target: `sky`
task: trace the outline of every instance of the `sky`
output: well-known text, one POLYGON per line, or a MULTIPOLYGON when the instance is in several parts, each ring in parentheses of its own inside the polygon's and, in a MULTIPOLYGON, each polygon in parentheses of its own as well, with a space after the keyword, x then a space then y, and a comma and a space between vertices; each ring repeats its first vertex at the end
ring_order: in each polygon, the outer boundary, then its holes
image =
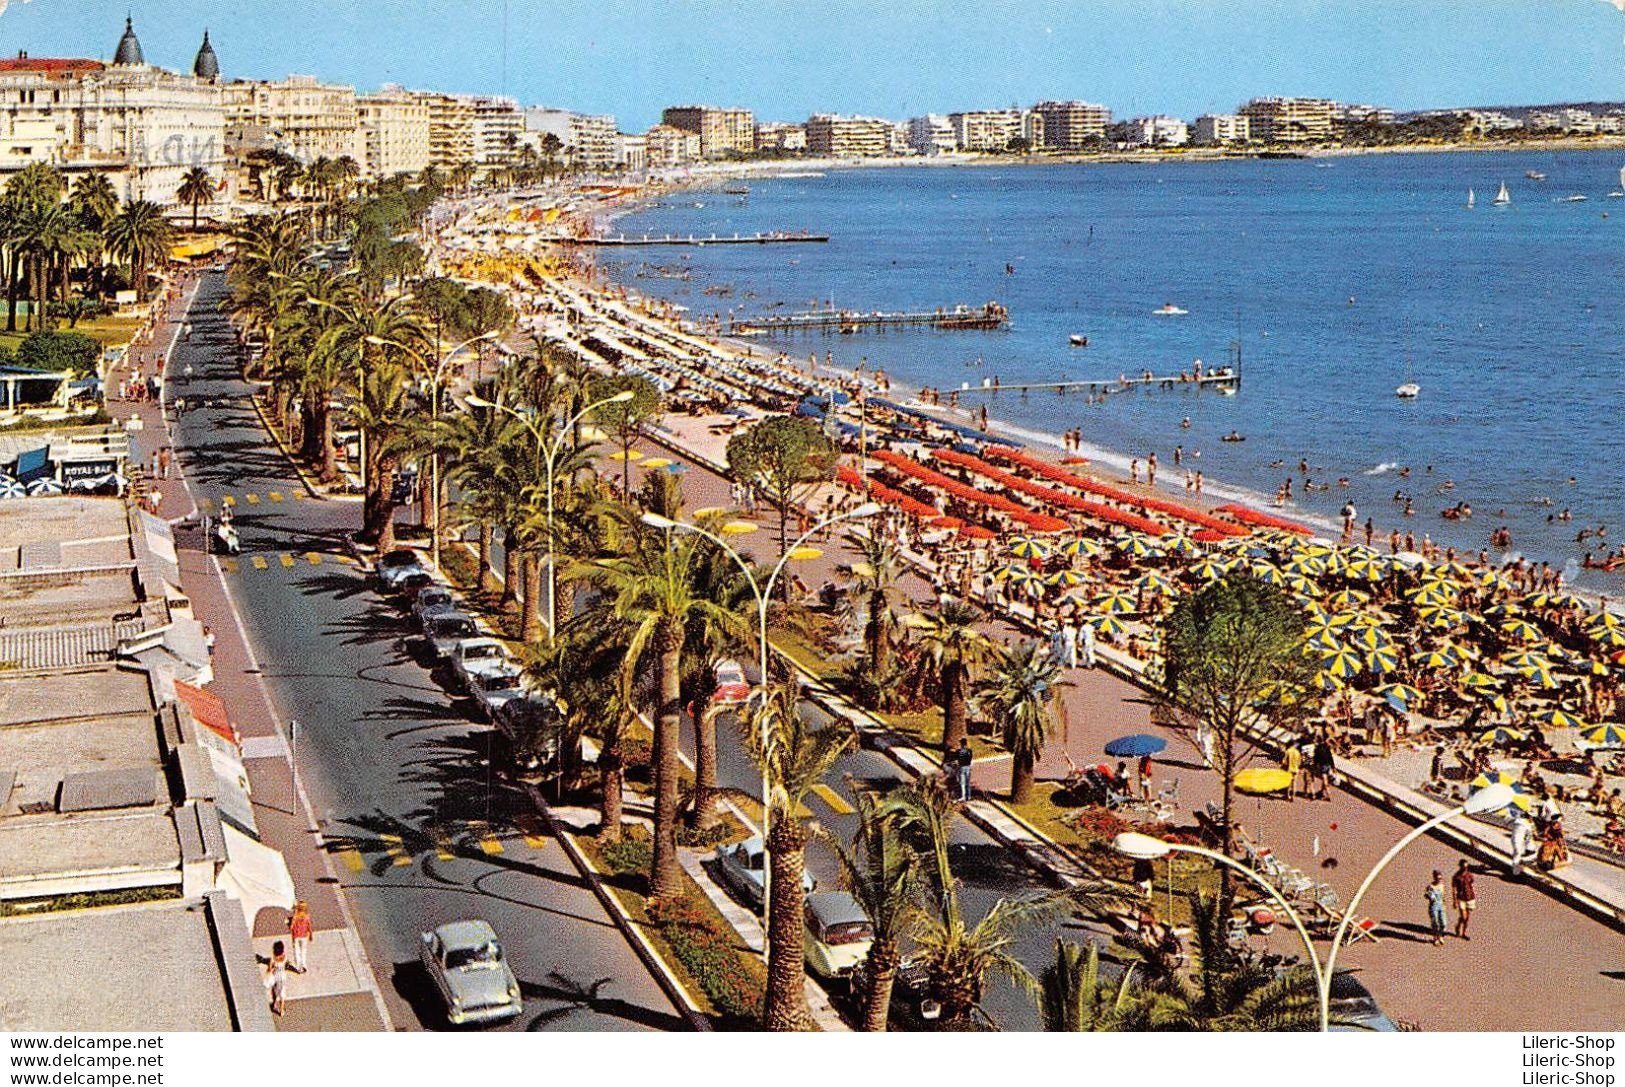
POLYGON ((1117 116, 1227 112, 1257 94, 1305 95, 1408 109, 1625 99, 1625 0, 943 0, 308 0, 0 0, 0 55, 111 57, 129 12, 149 63, 187 71, 207 26, 225 77, 274 78, 301 72, 369 91, 388 81, 416 88, 511 95, 522 102, 616 115, 623 131, 638 131, 658 121, 662 106, 678 104, 745 106, 763 120, 803 120, 812 112, 853 113, 894 118, 1075 98, 1107 104, 1117 116))

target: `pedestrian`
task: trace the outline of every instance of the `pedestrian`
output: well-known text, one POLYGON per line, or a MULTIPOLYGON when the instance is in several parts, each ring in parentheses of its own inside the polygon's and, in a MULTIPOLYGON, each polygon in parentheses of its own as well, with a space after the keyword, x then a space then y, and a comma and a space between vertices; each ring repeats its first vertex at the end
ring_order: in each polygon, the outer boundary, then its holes
POLYGON ((1446 748, 1444 744, 1438 744, 1430 763, 1429 782, 1435 785, 1442 785, 1444 781, 1444 767, 1446 748))
POLYGON ((1084 668, 1094 668, 1096 664, 1096 647, 1095 630, 1092 624, 1083 621, 1079 628, 1084 668))
POLYGON ((1282 768, 1291 775, 1287 791, 1289 802, 1293 801, 1298 791, 1299 776, 1302 768, 1302 756, 1301 749, 1295 744, 1289 744, 1285 749, 1282 756, 1282 768))
POLYGON ((1523 864, 1529 854, 1529 844, 1534 836, 1534 830, 1522 808, 1513 803, 1513 825, 1511 825, 1511 855, 1513 855, 1513 876, 1523 873, 1523 864))
POLYGON ((1445 908, 1445 887, 1442 874, 1439 870, 1433 870, 1431 881, 1424 890, 1424 898, 1427 906, 1433 946, 1442 946, 1444 934, 1447 930, 1447 922, 1445 908))
POLYGON ((1158 466, 1158 460, 1156 452, 1152 451, 1149 455, 1147 461, 1147 485, 1154 487, 1156 474, 1158 466))
POLYGON ((291 967, 296 973, 305 974, 308 968, 308 951, 313 932, 313 925, 307 902, 300 900, 295 905, 289 920, 289 932, 292 943, 292 960, 291 967))
POLYGON ((1139 480, 1139 475, 1140 463, 1137 457, 1131 460, 1130 470, 1131 476, 1131 483, 1138 484, 1139 480))
POLYGON ((968 802, 971 798, 971 773, 973 761, 973 754, 966 739, 962 738, 958 747, 952 754, 959 801, 968 802))
POLYGON ((273 943, 271 957, 267 965, 264 983, 269 995, 270 1009, 274 1015, 281 1016, 284 1010, 287 975, 287 964, 285 946, 280 940, 273 943))
POLYGON ((1472 914, 1476 906, 1476 896, 1474 884, 1474 876, 1467 859, 1463 858, 1459 863, 1458 868, 1451 881, 1452 896, 1457 914, 1455 929, 1455 935, 1464 940, 1471 940, 1468 931, 1472 914))
POLYGON ((208 658, 212 661, 215 651, 216 643, 216 639, 211 627, 206 624, 202 627, 203 633, 203 637, 208 658))
POLYGON ((1141 756, 1137 769, 1140 791, 1142 800, 1149 801, 1150 797, 1153 777, 1153 758, 1149 752, 1141 756))
POLYGON ((1324 736, 1316 740, 1310 757, 1318 790, 1316 798, 1330 801, 1329 788, 1330 781, 1335 768, 1335 760, 1330 744, 1324 736))
POLYGON ((170 471, 172 455, 172 451, 169 447, 165 447, 159 450, 158 457, 158 467, 161 478, 166 479, 170 478, 170 471))

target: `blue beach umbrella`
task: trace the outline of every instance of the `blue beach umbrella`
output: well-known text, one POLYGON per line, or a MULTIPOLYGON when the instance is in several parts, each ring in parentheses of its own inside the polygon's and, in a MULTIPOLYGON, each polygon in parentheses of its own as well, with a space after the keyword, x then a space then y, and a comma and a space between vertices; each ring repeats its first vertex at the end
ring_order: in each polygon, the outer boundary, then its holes
POLYGON ((1104 752, 1109 756, 1123 758, 1135 758, 1159 753, 1167 747, 1167 741, 1160 737, 1146 734, 1133 734, 1114 739, 1105 745, 1104 752))

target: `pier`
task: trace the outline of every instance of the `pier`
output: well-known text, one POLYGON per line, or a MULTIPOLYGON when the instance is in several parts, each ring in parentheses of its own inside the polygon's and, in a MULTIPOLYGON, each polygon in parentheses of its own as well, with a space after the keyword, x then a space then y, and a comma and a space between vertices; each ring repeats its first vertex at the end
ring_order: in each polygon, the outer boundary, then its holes
POLYGON ((1241 380, 1240 372, 1226 368, 1198 378, 1189 372, 1172 375, 1149 375, 1123 376, 1117 379, 1078 380, 1055 382, 1000 384, 988 380, 976 385, 966 383, 955 389, 946 390, 961 396, 974 393, 985 393, 1051 391, 1061 395, 1073 390, 1091 393, 1114 390, 1123 390, 1138 386, 1157 386, 1171 389, 1213 387, 1228 389, 1238 388, 1241 380))
POLYGON ((805 331, 834 331, 847 334, 859 331, 897 327, 928 328, 942 330, 996 330, 1008 324, 1010 314, 1002 305, 992 301, 975 309, 961 304, 951 309, 914 312, 889 312, 877 311, 865 313, 843 310, 823 310, 763 317, 736 319, 730 322, 730 334, 747 335, 805 331))
POLYGON ((762 234, 721 236, 673 235, 630 237, 626 236, 588 237, 560 237, 548 239, 556 244, 589 247, 693 246, 796 243, 827 243, 831 237, 826 234, 770 232, 762 234))

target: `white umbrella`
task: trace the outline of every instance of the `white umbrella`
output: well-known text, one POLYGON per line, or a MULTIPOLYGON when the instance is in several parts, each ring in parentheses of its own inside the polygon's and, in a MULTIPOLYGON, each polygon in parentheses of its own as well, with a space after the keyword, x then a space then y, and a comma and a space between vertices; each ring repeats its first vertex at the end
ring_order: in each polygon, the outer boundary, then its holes
POLYGON ((39 478, 30 483, 27 488, 28 494, 32 496, 49 495, 60 495, 63 491, 61 484, 52 478, 39 478))
POLYGON ((25 497, 27 491, 26 487, 13 477, 0 475, 0 499, 25 497))

